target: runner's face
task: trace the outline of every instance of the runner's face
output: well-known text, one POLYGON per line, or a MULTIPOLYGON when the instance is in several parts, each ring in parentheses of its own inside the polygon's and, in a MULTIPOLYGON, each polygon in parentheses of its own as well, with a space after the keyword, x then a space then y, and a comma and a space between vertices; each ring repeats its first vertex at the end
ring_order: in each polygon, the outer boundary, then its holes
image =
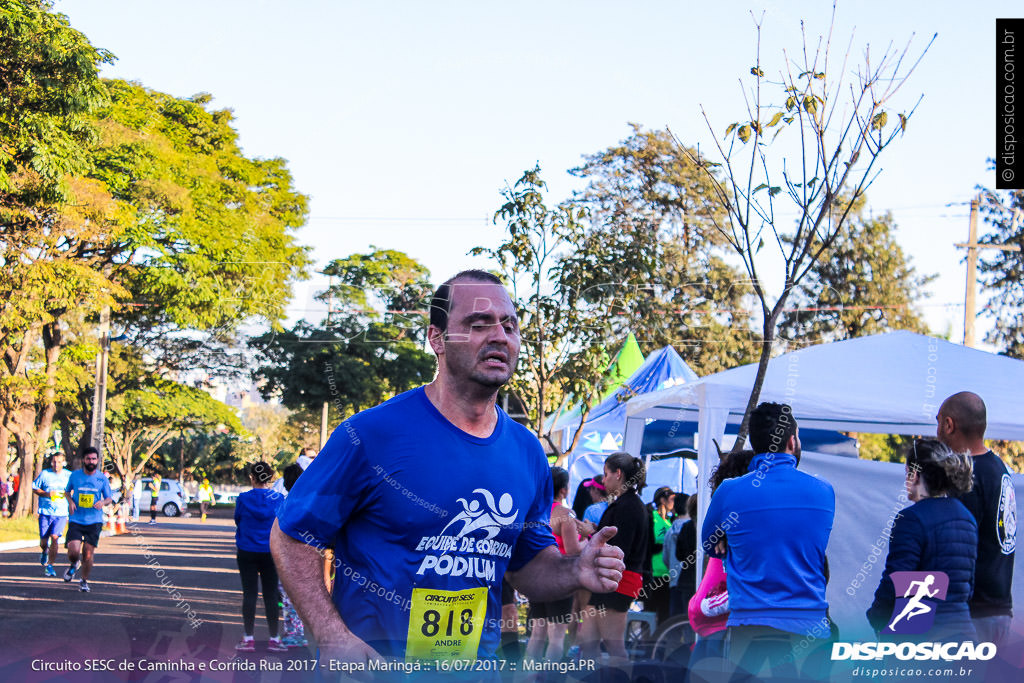
POLYGON ((437 329, 433 327, 432 345, 447 373, 454 378, 468 381, 495 391, 510 379, 516 367, 520 346, 518 322, 514 308, 506 290, 502 285, 464 281, 451 284, 452 305, 449 315, 447 332, 442 337, 437 329))
POLYGON ((53 470, 56 472, 60 472, 63 470, 65 463, 65 459, 63 455, 56 455, 53 459, 53 470))
POLYGON ((83 457, 83 467, 87 472, 91 472, 96 470, 98 466, 99 460, 97 453, 89 453, 83 457))
POLYGON ((621 493, 623 476, 621 470, 612 470, 606 463, 604 466, 604 477, 603 482, 609 494, 616 496, 621 493))

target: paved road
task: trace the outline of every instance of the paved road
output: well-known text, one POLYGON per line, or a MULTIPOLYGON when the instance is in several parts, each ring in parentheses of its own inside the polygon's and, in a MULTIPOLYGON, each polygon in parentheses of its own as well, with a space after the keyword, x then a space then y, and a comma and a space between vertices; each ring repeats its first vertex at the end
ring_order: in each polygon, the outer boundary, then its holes
MULTIPOLYGON (((233 648, 241 636, 241 589, 235 561, 234 528, 230 510, 219 510, 204 524, 196 518, 158 518, 158 525, 137 524, 129 534, 102 538, 90 582, 92 593, 80 593, 77 583, 43 577, 38 548, 0 552, 0 681, 86 681, 137 680, 154 682, 202 680, 247 682, 309 679, 283 671, 289 667, 300 667, 313 654, 308 650, 293 650, 283 656, 265 651, 268 634, 261 601, 257 607, 256 653, 237 655, 233 648), (115 672, 87 671, 93 659, 110 660, 115 672), (174 666, 182 661, 195 668, 175 671, 147 670, 152 666, 174 666), (79 666, 74 672, 37 670, 45 666, 62 667, 79 666)), ((67 566, 63 554, 56 569, 60 575, 67 566)))

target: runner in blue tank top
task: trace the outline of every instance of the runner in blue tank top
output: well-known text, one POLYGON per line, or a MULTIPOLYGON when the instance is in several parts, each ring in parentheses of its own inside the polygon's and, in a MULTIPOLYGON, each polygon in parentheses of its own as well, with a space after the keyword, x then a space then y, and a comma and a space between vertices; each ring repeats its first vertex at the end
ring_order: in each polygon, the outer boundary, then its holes
POLYGON ((577 587, 604 593, 618 585, 623 567, 621 550, 606 545, 615 528, 605 529, 577 556, 561 556, 548 527, 552 496, 549 468, 540 443, 529 431, 509 418, 495 403, 497 390, 511 378, 521 345, 515 308, 497 278, 483 271, 464 271, 441 286, 432 299, 428 339, 439 360, 436 380, 350 418, 337 429, 314 462, 297 481, 279 512, 270 542, 284 587, 323 650, 321 657, 362 664, 389 659, 422 661, 492 659, 500 637, 502 577, 531 599, 552 600, 570 595, 577 587), (336 556, 333 602, 324 586, 322 552, 332 545, 336 556))

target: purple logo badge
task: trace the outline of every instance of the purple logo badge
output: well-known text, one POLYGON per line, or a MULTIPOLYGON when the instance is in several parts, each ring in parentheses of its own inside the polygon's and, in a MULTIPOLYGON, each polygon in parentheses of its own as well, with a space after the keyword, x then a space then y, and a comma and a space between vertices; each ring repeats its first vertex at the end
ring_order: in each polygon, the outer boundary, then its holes
POLYGON ((938 603, 946 598, 949 580, 947 575, 941 571, 925 572, 905 571, 907 572, 893 572, 890 576, 895 588, 896 599, 890 622, 882 632, 886 634, 921 634, 929 630, 933 625, 938 603))

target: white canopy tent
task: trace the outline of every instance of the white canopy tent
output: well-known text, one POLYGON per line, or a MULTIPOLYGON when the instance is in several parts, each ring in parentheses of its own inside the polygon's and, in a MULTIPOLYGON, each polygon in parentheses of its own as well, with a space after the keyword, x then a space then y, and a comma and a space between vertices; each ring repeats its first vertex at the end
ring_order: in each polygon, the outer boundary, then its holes
MULTIPOLYGON (((1021 408, 1021 393, 1024 388, 1024 362, 908 332, 890 333, 814 346, 778 356, 769 363, 759 400, 790 404, 799 426, 867 433, 934 435, 938 408, 944 398, 959 391, 973 391, 985 399, 988 415, 988 439, 1024 440, 1024 412, 1021 408)), ((691 383, 636 397, 628 402, 624 451, 638 453, 646 421, 654 419, 698 422, 698 482, 707 482, 718 457, 713 442, 722 443, 726 424, 740 422, 757 371, 756 363, 714 374, 691 383)), ((875 463, 852 461, 857 471, 868 475, 858 485, 874 486, 870 471, 879 471, 875 463)), ((837 496, 837 509, 849 502, 842 498, 862 495, 833 481, 837 496)), ((837 546, 844 542, 837 527, 828 552, 835 566, 837 546)), ((861 565, 862 549, 854 547, 841 561, 861 565)), ((1017 566, 1015 592, 1023 598, 1024 570, 1017 566)), ((873 592, 884 564, 884 555, 881 563, 873 566, 873 592)), ((708 502, 706 495, 700 497, 701 520, 708 502)), ((1017 600, 1018 614, 1024 607, 1024 600, 1017 600)), ((829 584, 831 601, 834 582, 829 584)), ((1024 563, 1019 553, 1016 564, 1024 563)))

